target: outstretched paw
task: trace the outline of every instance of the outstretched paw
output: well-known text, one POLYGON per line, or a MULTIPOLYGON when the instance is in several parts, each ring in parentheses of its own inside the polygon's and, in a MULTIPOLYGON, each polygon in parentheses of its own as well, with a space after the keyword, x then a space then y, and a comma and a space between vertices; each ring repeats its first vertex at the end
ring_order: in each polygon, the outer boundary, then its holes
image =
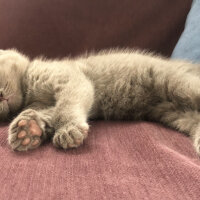
POLYGON ((21 119, 23 120, 19 120, 16 124, 12 124, 9 131, 9 136, 8 140, 10 145, 11 145, 12 149, 20 151, 25 151, 30 149, 34 149, 38 147, 41 144, 42 140, 42 136, 43 132, 37 121, 32 119, 26 120, 28 119, 21 119))
POLYGON ((88 133, 89 127, 87 123, 84 123, 79 126, 70 125, 65 127, 63 127, 57 131, 56 132, 53 138, 53 144, 57 147, 59 147, 65 149, 71 148, 75 148, 79 146, 83 143, 83 140, 87 137, 88 133))

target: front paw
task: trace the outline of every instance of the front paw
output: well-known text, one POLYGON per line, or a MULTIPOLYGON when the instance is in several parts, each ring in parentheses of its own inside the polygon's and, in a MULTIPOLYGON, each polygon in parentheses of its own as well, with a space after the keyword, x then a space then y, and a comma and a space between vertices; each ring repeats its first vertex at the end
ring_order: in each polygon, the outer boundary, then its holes
POLYGON ((61 128, 58 130, 56 132, 53 138, 53 144, 57 147, 65 149, 71 148, 75 148, 79 146, 83 143, 83 140, 87 137, 88 133, 89 127, 87 123, 84 123, 78 126, 74 125, 71 124, 61 128))
POLYGON ((44 135, 44 132, 45 124, 38 116, 36 111, 30 109, 23 112, 17 117, 15 118, 9 127, 9 132, 8 141, 10 145, 13 150, 24 151, 26 151, 30 149, 34 149, 38 147, 41 143, 43 139, 44 135))

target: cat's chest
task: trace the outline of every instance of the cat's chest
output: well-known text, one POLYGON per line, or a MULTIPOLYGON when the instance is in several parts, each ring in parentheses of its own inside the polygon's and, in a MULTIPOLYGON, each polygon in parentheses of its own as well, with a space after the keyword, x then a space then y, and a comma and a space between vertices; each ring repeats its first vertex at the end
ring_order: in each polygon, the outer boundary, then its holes
POLYGON ((52 79, 52 75, 50 73, 46 73, 46 71, 40 72, 35 71, 33 70, 32 72, 31 70, 27 76, 27 89, 25 101, 25 106, 29 105, 36 102, 40 102, 41 103, 49 106, 54 105, 55 101, 54 96, 54 92, 53 88, 54 82, 52 79))

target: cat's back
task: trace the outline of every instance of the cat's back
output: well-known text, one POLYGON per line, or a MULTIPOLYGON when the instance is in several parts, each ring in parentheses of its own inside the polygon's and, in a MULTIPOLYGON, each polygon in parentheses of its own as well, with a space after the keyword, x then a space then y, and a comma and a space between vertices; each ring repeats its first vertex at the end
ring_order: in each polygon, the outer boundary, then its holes
POLYGON ((135 114, 131 117, 139 118, 146 112, 148 112, 148 108, 153 102, 162 101, 162 98, 156 98, 163 95, 160 94, 165 92, 161 88, 169 82, 176 85, 176 81, 178 81, 180 77, 186 76, 188 71, 194 66, 187 62, 170 60, 170 59, 143 52, 133 51, 109 51, 107 52, 101 52, 97 54, 92 54, 80 61, 88 67, 82 68, 87 77, 93 82, 95 89, 95 93, 96 99, 94 109, 101 107, 104 118, 126 118, 130 117, 130 112, 135 114))
POLYGON ((109 65, 110 67, 114 66, 116 68, 122 66, 131 67, 140 65, 141 67, 147 64, 148 63, 163 63, 169 60, 165 58, 152 53, 146 52, 148 51, 131 50, 127 49, 123 50, 112 49, 110 50, 104 50, 97 53, 92 53, 87 56, 83 57, 81 59, 89 64, 98 65, 100 68, 100 66, 109 65))

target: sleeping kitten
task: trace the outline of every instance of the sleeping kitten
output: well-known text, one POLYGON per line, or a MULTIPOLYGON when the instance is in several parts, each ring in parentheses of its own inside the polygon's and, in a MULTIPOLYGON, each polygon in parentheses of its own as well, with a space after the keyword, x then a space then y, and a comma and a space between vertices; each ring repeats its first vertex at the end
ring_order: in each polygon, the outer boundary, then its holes
POLYGON ((153 55, 129 50, 119 51, 115 50, 105 51, 87 56, 84 56, 73 59, 66 58, 61 60, 54 60, 38 59, 32 60, 15 50, 2 50, 0 53, 0 100, 1 107, 0 116, 1 120, 4 120, 13 114, 20 112, 10 125, 8 140, 12 149, 20 151, 24 151, 37 148, 41 144, 48 138, 52 137, 53 144, 57 147, 65 149, 79 146, 87 136, 89 127, 87 122, 89 118, 103 118, 107 120, 112 119, 125 119, 138 120, 142 119, 160 122, 179 131, 183 132, 191 136, 195 148, 198 154, 200 154, 200 73, 199 66, 186 62, 170 60, 153 55))

